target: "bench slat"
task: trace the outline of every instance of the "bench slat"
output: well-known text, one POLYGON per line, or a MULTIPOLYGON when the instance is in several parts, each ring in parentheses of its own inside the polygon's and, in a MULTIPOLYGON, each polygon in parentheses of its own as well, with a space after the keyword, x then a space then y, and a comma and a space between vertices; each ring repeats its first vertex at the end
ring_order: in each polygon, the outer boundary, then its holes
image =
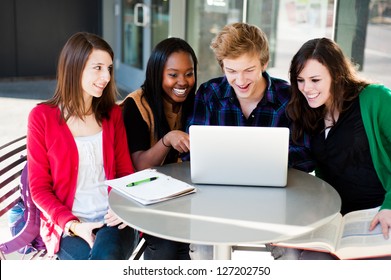
MULTIPOLYGON (((20 155, 22 156, 18 159, 14 161, 0 170, 0 176, 1 176, 10 170, 16 167, 27 160, 27 156, 25 155, 20 155)), ((20 166, 20 170, 22 170, 23 166, 20 166)))
POLYGON ((22 136, 18 138, 7 143, 0 147, 0 151, 1 150, 9 146, 22 140, 26 138, 27 136, 25 135, 23 136, 22 136))

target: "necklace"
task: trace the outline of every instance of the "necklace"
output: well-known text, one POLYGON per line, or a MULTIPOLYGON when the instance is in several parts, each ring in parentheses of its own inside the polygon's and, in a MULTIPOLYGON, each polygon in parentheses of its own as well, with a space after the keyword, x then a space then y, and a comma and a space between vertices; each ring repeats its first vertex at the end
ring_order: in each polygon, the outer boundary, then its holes
POLYGON ((324 123, 326 128, 330 128, 330 127, 334 126, 334 122, 331 118, 327 117, 324 117, 324 123))

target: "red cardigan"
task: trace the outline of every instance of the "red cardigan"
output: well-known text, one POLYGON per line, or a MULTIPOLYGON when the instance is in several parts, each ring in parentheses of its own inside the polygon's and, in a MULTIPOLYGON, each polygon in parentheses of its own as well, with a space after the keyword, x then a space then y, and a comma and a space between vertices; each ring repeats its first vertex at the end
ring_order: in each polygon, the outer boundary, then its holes
MULTIPOLYGON (((66 222, 77 219, 71 212, 76 190, 78 171, 78 151, 73 136, 65 122, 60 119, 60 109, 41 104, 35 107, 30 113, 28 121, 27 143, 28 169, 29 180, 32 198, 37 206, 41 211, 41 234, 49 252, 52 255, 58 252, 60 241, 66 222)), ((126 134, 120 109, 116 104, 109 114, 110 118, 102 121, 104 170, 108 180, 131 174, 134 170, 128 150, 126 134)))

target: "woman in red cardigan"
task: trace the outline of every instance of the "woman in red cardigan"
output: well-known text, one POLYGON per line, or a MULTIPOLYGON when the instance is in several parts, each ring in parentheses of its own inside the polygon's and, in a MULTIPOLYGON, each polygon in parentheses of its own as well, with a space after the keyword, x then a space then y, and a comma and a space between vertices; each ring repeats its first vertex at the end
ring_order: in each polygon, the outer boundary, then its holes
POLYGON ((115 104, 117 92, 113 75, 113 52, 110 46, 101 38, 93 34, 80 32, 75 34, 68 40, 60 54, 57 73, 58 81, 54 96, 49 100, 36 106, 29 115, 27 140, 29 181, 33 200, 41 211, 41 234, 51 255, 57 254, 59 259, 128 259, 133 251, 138 235, 135 230, 125 225, 109 210, 108 197, 109 188, 103 183, 107 179, 111 179, 127 175, 134 172, 127 146, 127 140, 120 108, 115 104))

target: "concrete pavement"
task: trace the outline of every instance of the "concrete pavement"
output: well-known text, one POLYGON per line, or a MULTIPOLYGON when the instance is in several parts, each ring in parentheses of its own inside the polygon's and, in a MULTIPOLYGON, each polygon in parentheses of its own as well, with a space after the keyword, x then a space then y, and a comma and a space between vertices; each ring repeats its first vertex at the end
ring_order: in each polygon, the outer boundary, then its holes
POLYGON ((21 80, 19 81, 0 81, 0 146, 18 137, 26 134, 27 130, 27 117, 32 108, 39 102, 48 98, 53 94, 55 86, 55 80, 21 80))

